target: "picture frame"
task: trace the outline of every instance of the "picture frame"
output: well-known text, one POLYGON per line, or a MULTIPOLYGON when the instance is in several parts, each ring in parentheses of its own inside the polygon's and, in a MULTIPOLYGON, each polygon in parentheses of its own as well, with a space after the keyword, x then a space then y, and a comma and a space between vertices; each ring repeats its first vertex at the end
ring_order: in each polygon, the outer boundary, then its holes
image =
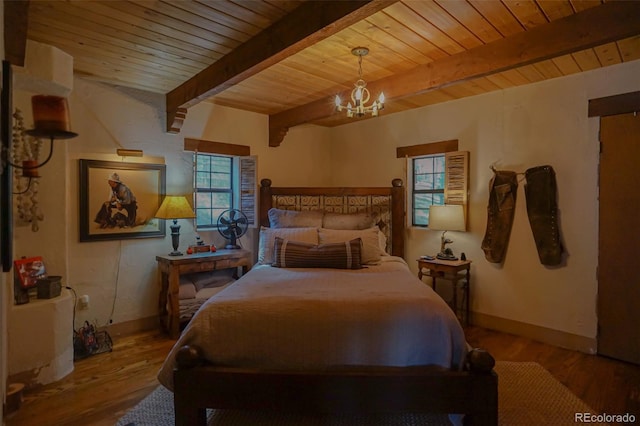
POLYGON ((18 259, 14 261, 15 273, 22 289, 30 289, 36 287, 38 279, 46 278, 47 274, 44 262, 42 256, 34 256, 34 257, 18 259))
POLYGON ((167 234, 165 220, 153 218, 160 205, 165 195, 166 179, 166 164, 135 163, 79 159, 79 242, 163 237, 167 234))

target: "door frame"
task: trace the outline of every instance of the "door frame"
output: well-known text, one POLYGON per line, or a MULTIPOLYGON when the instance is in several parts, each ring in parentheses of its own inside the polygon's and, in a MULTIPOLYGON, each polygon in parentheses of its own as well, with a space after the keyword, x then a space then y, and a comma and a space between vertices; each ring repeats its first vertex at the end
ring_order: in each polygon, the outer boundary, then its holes
MULTIPOLYGON (((604 117, 608 116, 640 112, 640 91, 633 92, 599 98, 589 100, 588 111, 588 117, 604 117)), ((599 310, 596 306, 596 312, 598 324, 598 332, 596 338, 597 345, 599 342, 600 330, 599 315, 599 310)), ((599 286, 600 278, 598 274, 597 278, 599 286)), ((598 259, 600 255, 598 252, 598 259)), ((598 240, 600 237, 598 234, 598 240)))
POLYGON ((634 92, 593 99, 589 99, 588 112, 588 117, 598 117, 622 114, 631 113, 640 111, 640 91, 634 92))

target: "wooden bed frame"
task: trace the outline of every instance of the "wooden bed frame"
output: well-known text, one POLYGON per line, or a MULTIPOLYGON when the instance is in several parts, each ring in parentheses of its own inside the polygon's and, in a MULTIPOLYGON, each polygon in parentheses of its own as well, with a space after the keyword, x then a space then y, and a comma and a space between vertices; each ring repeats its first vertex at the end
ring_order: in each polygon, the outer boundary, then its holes
POLYGON ((317 209, 341 213, 365 212, 370 213, 382 213, 381 217, 389 219, 387 223, 381 223, 381 229, 386 232, 388 240, 390 240, 390 254, 401 257, 404 255, 405 214, 404 187, 401 179, 393 179, 391 187, 373 187, 365 188, 343 187, 272 187, 269 178, 261 181, 259 210, 260 226, 269 227, 268 210, 273 207, 296 210, 305 209, 317 209))
MULTIPOLYGON (((205 361, 199 348, 185 345, 177 352, 174 385, 175 424, 181 426, 206 425, 206 408, 229 409, 297 411, 307 413, 399 413, 403 412, 456 413, 465 414, 465 424, 482 425, 498 425, 498 378, 493 369, 495 362, 490 354, 478 348, 468 353, 463 372, 434 366, 390 367, 360 366, 317 371, 269 371, 215 366, 205 361)), ((282 199, 289 209, 305 209, 315 205, 344 213, 358 211, 377 211, 380 207, 378 203, 388 196, 390 213, 391 254, 399 256, 404 255, 404 190, 401 179, 394 179, 390 188, 294 188, 272 187, 269 179, 262 179, 260 193, 260 224, 269 227, 267 212, 273 206, 283 208, 277 200, 282 199), (329 197, 327 202, 322 201, 325 196, 329 197)))

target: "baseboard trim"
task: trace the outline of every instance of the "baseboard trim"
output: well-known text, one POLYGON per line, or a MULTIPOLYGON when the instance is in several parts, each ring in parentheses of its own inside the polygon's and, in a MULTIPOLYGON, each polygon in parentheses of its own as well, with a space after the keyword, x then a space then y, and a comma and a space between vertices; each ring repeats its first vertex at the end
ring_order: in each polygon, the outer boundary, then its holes
POLYGON ((471 324, 482 327, 525 337, 545 343, 564 348, 591 354, 597 354, 597 339, 573 334, 548 328, 525 323, 476 312, 471 312, 471 324))
POLYGON ((160 328, 160 325, 158 316, 153 316, 151 317, 141 318, 124 322, 112 324, 105 328, 111 337, 117 337, 126 336, 137 333, 160 328))

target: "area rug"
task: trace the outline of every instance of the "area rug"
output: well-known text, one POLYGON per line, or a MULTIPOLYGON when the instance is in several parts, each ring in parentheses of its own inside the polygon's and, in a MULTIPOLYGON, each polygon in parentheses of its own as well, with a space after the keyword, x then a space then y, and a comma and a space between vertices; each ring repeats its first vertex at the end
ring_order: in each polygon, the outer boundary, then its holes
MULTIPOLYGON (((592 415, 598 414, 572 393, 539 364, 534 362, 497 362, 495 369, 499 377, 499 425, 510 426, 565 425, 574 424, 576 413, 588 413, 592 415)), ((287 413, 259 413, 234 410, 208 410, 208 426, 403 426, 432 426, 451 425, 447 416, 415 413, 367 416, 351 415, 329 416, 310 416, 287 413)), ((160 386, 118 421, 117 426, 174 426, 174 417, 172 393, 160 386)), ((594 426, 602 423, 589 423, 594 426)))

